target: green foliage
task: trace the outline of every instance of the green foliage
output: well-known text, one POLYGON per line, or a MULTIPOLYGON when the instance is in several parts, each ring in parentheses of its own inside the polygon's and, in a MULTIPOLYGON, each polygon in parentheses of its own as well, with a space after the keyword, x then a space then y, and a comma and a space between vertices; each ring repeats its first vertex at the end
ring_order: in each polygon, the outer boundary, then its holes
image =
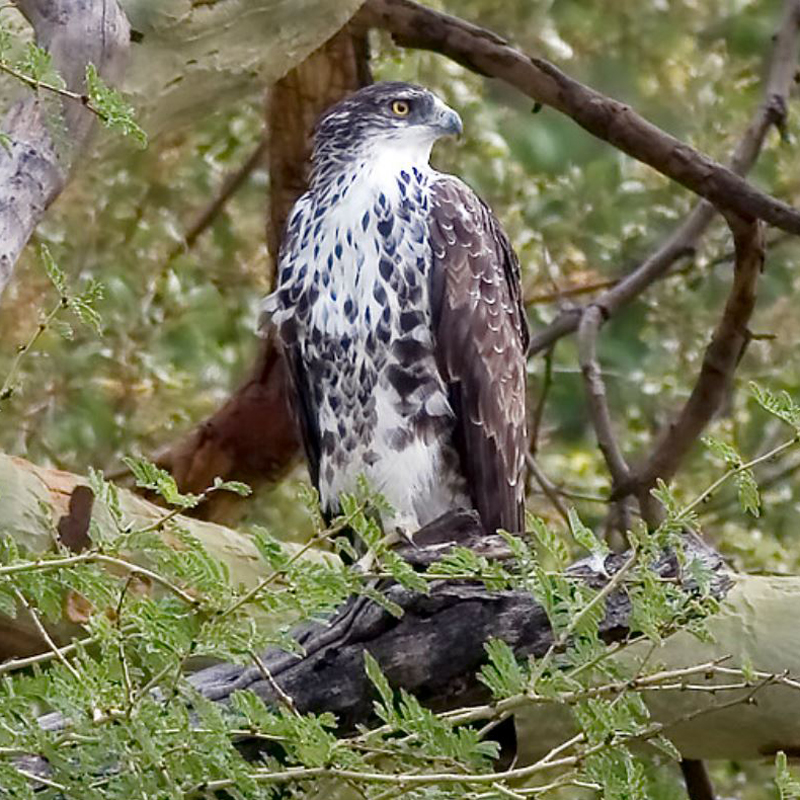
MULTIPOLYGON (((751 329, 757 332, 730 387, 729 405, 709 430, 708 457, 697 447, 671 485, 655 488, 667 518, 655 532, 637 524, 629 534, 637 555, 621 582, 633 602, 634 635, 609 647, 597 633, 607 600, 566 570, 575 557, 607 553, 601 532, 610 482, 586 415, 572 339, 556 347, 539 445, 539 463, 573 507, 566 526, 535 485, 531 487, 525 537, 504 536, 515 559, 501 565, 459 548, 426 572, 416 572, 387 549, 375 515, 385 502, 365 487, 343 502, 342 515, 326 527, 314 491, 291 482, 252 502, 246 521, 262 560, 262 583, 247 590, 184 529, 174 512, 195 507, 211 491, 248 492, 244 485, 216 482, 202 495, 181 494, 171 476, 142 458, 128 461, 137 481, 170 505, 154 523, 137 527, 123 514, 116 485, 102 478, 131 453, 151 453, 210 414, 249 369, 256 347, 253 323, 273 265, 263 246, 265 173, 257 169, 192 249, 183 248, 183 232, 262 137, 262 97, 245 97, 202 120, 194 129, 162 135, 143 150, 106 148, 83 168, 38 232, 44 268, 28 253, 3 299, 0 373, 9 376, 0 398, 2 450, 85 474, 109 518, 91 520, 89 548, 75 564, 54 567, 60 549, 41 562, 6 535, 0 544, 0 571, 0 612, 25 615, 17 590, 44 621, 62 619, 68 599, 83 598, 76 616, 84 643, 65 656, 81 679, 51 655, 31 669, 0 672, 0 785, 11 797, 33 797, 9 753, 47 754, 65 796, 86 798, 203 797, 205 781, 231 781, 225 790, 238 798, 300 796, 317 778, 276 786, 264 781, 260 771, 331 768, 388 774, 459 773, 466 783, 393 788, 411 798, 507 796, 489 785, 470 786, 467 778, 490 770, 493 748, 480 733, 515 696, 573 710, 582 761, 564 774, 602 797, 666 799, 683 792, 675 769, 656 769, 627 746, 645 737, 673 759, 676 754, 653 727, 632 683, 659 668, 645 659, 623 667, 614 655, 684 628, 703 637, 711 577, 704 562, 678 554, 694 588, 689 593, 652 575, 651 566, 688 528, 701 528, 740 569, 799 570, 796 512, 800 488, 783 453, 756 463, 789 424, 792 437, 800 430, 798 340, 796 240, 772 246, 751 329), (292 621, 321 618, 354 592, 368 595, 399 615, 367 575, 287 546, 288 537, 358 558, 366 548, 375 554, 374 573, 422 593, 441 578, 481 582, 493 590, 531 591, 549 613, 559 645, 527 663, 504 642, 490 642, 481 675, 494 700, 472 728, 433 714, 391 688, 375 662, 364 656, 384 728, 341 741, 330 717, 300 716, 240 692, 226 711, 199 699, 182 675, 198 656, 248 663, 267 644, 297 649, 286 631, 292 621), (276 746, 262 766, 245 763, 233 743, 252 731, 276 746), (49 707, 70 715, 71 728, 45 734, 29 723, 49 707), (101 555, 129 564, 135 551, 136 565, 105 569, 101 555)), ((401 50, 378 38, 373 63, 378 77, 415 80, 433 88, 463 114, 467 136, 459 146, 437 145, 435 163, 460 174, 490 202, 520 253, 527 306, 534 330, 549 323, 563 303, 586 301, 652 252, 690 207, 689 194, 590 136, 549 108, 531 115, 531 104, 435 55, 401 50)), ((725 159, 760 99, 762 63, 775 22, 775 3, 649 3, 494 3, 466 0, 442 9, 492 27, 531 53, 541 53, 719 159, 725 159)), ((730 280, 730 242, 721 223, 668 277, 604 326, 598 348, 614 420, 626 453, 644 453, 692 387, 730 280)), ((44 49, 22 43, 4 26, 0 7, 0 61, 60 113, 62 83, 44 49)), ((107 126, 143 145, 146 141, 126 103, 88 67, 85 102, 107 126)), ((797 206, 796 151, 771 136, 753 180, 797 206)), ((745 796, 738 766, 717 767, 720 795, 745 796)), ((775 782, 786 799, 799 793, 780 757, 775 782)), ((531 398, 537 400, 545 367, 532 359, 531 398)), ((750 774, 756 792, 772 775, 754 766, 750 774)), ((365 781, 358 785, 370 800, 388 789, 365 781)), ((788 139, 797 137, 797 114, 789 115, 788 139)))
POLYGON ((46 82, 63 88, 64 82, 57 73, 52 62, 52 56, 47 50, 30 42, 25 47, 23 56, 15 66, 20 72, 35 83, 42 83, 46 82))
POLYGON ((791 426, 800 437, 800 406, 794 403, 788 392, 776 394, 754 382, 750 382, 750 388, 751 392, 757 402, 762 408, 791 426))
POLYGON ((779 751, 776 755, 775 762, 775 783, 778 790, 779 800, 798 800, 800 797, 800 782, 793 776, 788 767, 788 761, 786 755, 783 751, 779 751))
POLYGON ((570 530, 574 539, 580 546, 589 551, 592 555, 602 558, 609 554, 610 550, 607 544, 596 536, 592 530, 583 524, 577 512, 574 508, 570 508, 568 513, 570 530))
POLYGON ((168 504, 184 509, 196 507, 200 501, 200 495, 180 493, 173 477, 166 471, 153 464, 146 459, 137 457, 125 457, 123 461, 133 474, 137 486, 154 492, 168 504))
POLYGON ((485 644, 489 664, 482 666, 479 678, 488 686, 495 698, 510 697, 524 692, 530 679, 529 673, 519 662, 510 646, 501 640, 493 639, 485 644))
POLYGON ((140 148, 146 148, 148 141, 145 132, 136 122, 133 108, 123 98, 118 91, 107 85, 99 75, 93 63, 86 66, 86 92, 92 108, 101 119, 106 127, 118 131, 126 136, 131 136, 140 148))
POLYGON ((752 469, 746 467, 741 456, 733 446, 712 437, 704 437, 702 441, 716 457, 723 461, 729 469, 735 471, 734 477, 736 484, 740 506, 744 512, 748 512, 755 517, 760 516, 761 506, 761 500, 757 483, 752 469))

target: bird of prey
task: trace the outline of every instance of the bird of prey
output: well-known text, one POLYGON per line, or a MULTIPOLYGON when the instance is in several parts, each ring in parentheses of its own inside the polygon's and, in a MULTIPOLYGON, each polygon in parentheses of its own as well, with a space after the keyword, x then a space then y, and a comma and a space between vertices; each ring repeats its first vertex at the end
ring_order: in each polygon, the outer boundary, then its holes
POLYGON ((289 367, 310 474, 327 515, 338 513, 340 494, 355 491, 361 474, 393 507, 392 519, 381 519, 385 534, 410 534, 455 507, 475 509, 485 530, 522 530, 523 491, 522 472, 526 443, 525 360, 528 332, 520 297, 518 261, 504 231, 486 204, 459 178, 433 170, 428 161, 435 140, 462 132, 461 117, 427 89, 401 82, 383 82, 365 87, 327 110, 315 126, 310 187, 290 213, 279 258, 277 288, 264 302, 265 317, 277 326, 289 367))

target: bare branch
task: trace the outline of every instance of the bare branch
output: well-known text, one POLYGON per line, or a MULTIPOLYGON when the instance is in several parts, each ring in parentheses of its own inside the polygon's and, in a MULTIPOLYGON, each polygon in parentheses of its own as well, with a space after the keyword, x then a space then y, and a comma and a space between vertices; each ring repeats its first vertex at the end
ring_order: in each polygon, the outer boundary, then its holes
POLYGON ((603 314, 598 306, 590 306, 583 314, 579 331, 579 359, 585 385, 589 411, 598 442, 612 477, 612 489, 627 483, 630 477, 629 468, 613 433, 604 384, 596 357, 596 341, 603 314))
POLYGON ((263 160, 267 142, 266 138, 262 138, 242 165, 225 177, 217 194, 207 206, 201 210, 184 235, 182 240, 173 248, 167 259, 169 263, 184 251, 191 249, 194 244, 201 234, 211 226, 232 196, 238 191, 250 175, 259 165, 263 160))
POLYGON ((564 113, 589 132, 686 187, 719 208, 725 208, 745 217, 755 217, 789 232, 800 234, 800 211, 758 190, 734 172, 660 129, 640 116, 627 105, 606 96, 566 75, 545 59, 524 54, 493 33, 454 17, 432 11, 409 0, 368 0, 360 13, 364 22, 387 29, 399 45, 432 50, 448 56, 481 74, 501 79, 535 100, 564 113))
MULTIPOLYGON (((794 81, 797 59, 798 37, 800 30, 800 1, 786 0, 776 36, 762 102, 734 151, 730 161, 731 170, 746 175, 755 162, 772 125, 782 128, 785 124, 788 96, 794 81)), ((701 237, 715 216, 715 208, 709 203, 701 200, 685 219, 653 253, 625 278, 595 300, 594 304, 601 307, 608 318, 639 296, 653 283, 665 275, 677 260, 692 253, 701 237)), ((583 311, 581 307, 564 310, 546 328, 532 335, 529 353, 533 355, 549 348, 558 339, 575 331, 578 327, 583 311)))
POLYGON ((728 220, 734 238, 736 257, 732 287, 723 314, 706 351, 696 385, 678 417, 664 432, 647 461, 636 470, 629 483, 620 485, 616 496, 633 491, 642 499, 644 492, 648 495, 657 478, 668 480, 673 476, 683 458, 720 407, 731 379, 749 339, 747 325, 756 303, 756 285, 764 264, 764 238, 762 225, 755 221, 746 221, 730 216, 728 220))
POLYGON ((557 488, 543 472, 532 454, 528 453, 526 456, 526 466, 531 475, 532 475, 551 504, 564 521, 569 525, 569 516, 567 508, 562 501, 557 488))

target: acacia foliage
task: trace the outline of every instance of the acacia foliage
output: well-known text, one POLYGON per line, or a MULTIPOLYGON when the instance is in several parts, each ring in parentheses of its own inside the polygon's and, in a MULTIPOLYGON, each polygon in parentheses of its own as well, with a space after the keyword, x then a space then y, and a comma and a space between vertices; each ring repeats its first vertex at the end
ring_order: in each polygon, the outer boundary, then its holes
MULTIPOLYGON (((35 238, 49 249, 31 247, 2 303, 1 341, 27 345, 23 359, 10 343, 0 355, 7 385, 0 403, 0 441, 5 451, 71 470, 114 472, 129 453, 152 452, 218 405, 253 358, 256 305, 268 286, 271 264, 262 236, 267 174, 257 169, 192 251, 182 252, 181 233, 230 170, 243 161, 261 136, 261 97, 253 97, 235 109, 100 162, 90 158, 35 238), (70 310, 91 325, 71 324, 70 310)), ((44 620, 60 616, 65 594, 76 592, 90 603, 85 628, 94 645, 70 653, 71 669, 56 659, 3 683, 9 723, 4 778, 22 797, 31 784, 13 773, 17 751, 45 753, 56 766, 52 779, 85 796, 183 796, 207 779, 237 780, 243 796, 270 796, 232 747, 236 725, 252 725, 288 746, 271 768, 362 768, 381 759, 338 739, 328 718, 299 719, 288 708, 266 710, 244 696, 230 717, 193 697, 177 671, 187 658, 202 655, 242 660, 276 638, 250 626, 243 607, 223 614, 245 595, 179 530, 180 558, 152 531, 129 531, 95 532, 95 546, 122 559, 132 542, 152 553, 153 569, 167 581, 202 598, 195 608, 171 591, 153 600, 87 561, 67 570, 29 569, 15 586, 44 620), (74 716, 79 723, 67 734, 44 734, 28 723, 39 704, 74 716), (170 700, 162 706, 145 691, 158 684, 170 700), (203 725, 188 716, 186 702, 194 702, 203 725)), ((468 137, 459 147, 437 149, 437 164, 462 175, 486 197, 510 233, 521 258, 532 326, 545 325, 561 304, 618 277, 652 248, 688 209, 694 199, 656 174, 596 141, 551 111, 536 112, 502 86, 490 85, 438 56, 401 51, 376 36, 376 76, 415 80, 434 89, 463 114, 468 137)), ((760 79, 778 9, 764 0, 734 4, 727 2, 504 3, 466 0, 446 4, 446 10, 507 34, 525 50, 542 52, 576 76, 626 101, 667 129, 721 160, 731 150, 760 96, 760 79)), ((783 443, 794 406, 779 393, 798 394, 795 241, 782 238, 771 246, 751 343, 731 388, 729 406, 663 498, 674 516, 691 505, 693 517, 740 569, 798 570, 796 453, 791 447, 749 468, 743 464, 783 443), (695 487, 712 485, 725 469, 732 476, 701 504, 695 487), (778 415, 774 420, 757 411, 760 402, 778 415), (745 391, 752 378, 768 389, 745 391)), ((719 224, 669 277, 608 325, 599 346, 612 406, 626 452, 635 454, 687 395, 728 284, 731 257, 725 228, 719 224)), ((529 586, 548 601, 556 624, 566 630, 576 618, 587 626, 579 657, 591 660, 602 652, 591 631, 590 597, 558 573, 580 546, 599 547, 591 532, 604 518, 608 478, 586 420, 573 340, 563 340, 552 355, 552 377, 537 449, 550 479, 572 491, 571 540, 550 505, 532 488, 529 504, 538 515, 536 557, 521 551, 520 563, 550 565, 558 578, 529 576, 529 586)), ((351 571, 290 561, 276 537, 321 537, 291 483, 254 502, 248 523, 271 531, 258 534, 267 574, 280 573, 280 589, 254 598, 277 617, 322 614, 351 592, 369 590, 351 571)), ((463 730, 456 732, 405 697, 391 699, 374 665, 369 665, 381 698, 378 714, 415 744, 396 756, 405 770, 431 770, 446 758, 476 771, 489 768, 490 745, 463 730)), ((637 759, 623 747, 600 753, 579 780, 603 784, 606 796, 672 797, 679 790, 674 771, 637 759)), ((753 178, 777 196, 798 205, 794 114, 784 132, 769 139, 753 178)), ((613 703, 581 706, 578 721, 598 743, 612 731, 638 731, 647 716, 635 695, 613 703)), ((637 617, 640 629, 654 638, 668 630, 683 599, 666 597, 642 572, 637 617)), ((540 667, 518 663, 495 642, 485 680, 500 697, 519 691, 540 667)), ((8 37, 3 52, 36 80, 53 80, 37 52, 8 37)), ((442 568, 503 585, 512 578, 462 552, 442 568)), ((723 793, 732 794, 745 767, 730 765, 717 770, 723 793)), ((738 796, 757 796, 773 774, 748 768, 749 785, 738 796)), ((425 581, 386 555, 386 569, 421 589, 425 581)), ((464 795, 465 787, 442 785, 414 790, 421 796, 464 795)), ((4 566, 28 564, 32 557, 7 541, 4 566)), ((533 398, 544 383, 545 361, 531 362, 533 398)), ((106 115, 134 131, 123 105, 114 103, 106 115)), ((779 763, 779 790, 789 798, 797 787, 779 763)), ((7 588, 3 610, 25 613, 13 588, 7 588)), ((539 684, 556 698, 566 687, 539 684)), ((388 790, 378 784, 365 789, 371 797, 388 790)), ((365 516, 362 534, 376 538, 365 516)), ((98 477, 98 492, 115 491, 98 477)))

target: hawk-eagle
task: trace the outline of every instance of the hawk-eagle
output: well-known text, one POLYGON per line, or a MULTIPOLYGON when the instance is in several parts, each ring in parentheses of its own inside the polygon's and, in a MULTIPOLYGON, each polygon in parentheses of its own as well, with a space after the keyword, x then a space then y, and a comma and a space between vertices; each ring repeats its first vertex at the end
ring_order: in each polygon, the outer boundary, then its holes
POLYGON ((365 87, 327 110, 315 127, 310 188, 297 202, 288 220, 279 260, 277 288, 264 302, 266 314, 278 328, 293 385, 310 474, 326 514, 336 514, 340 493, 355 491, 360 474, 389 501, 396 514, 382 526, 409 534, 455 507, 476 509, 485 530, 522 530, 523 491, 522 474, 526 441, 525 360, 528 332, 520 297, 518 261, 503 230, 487 205, 460 179, 434 170, 428 163, 432 145, 440 137, 462 133, 461 117, 427 89, 400 82, 384 82, 365 87))

